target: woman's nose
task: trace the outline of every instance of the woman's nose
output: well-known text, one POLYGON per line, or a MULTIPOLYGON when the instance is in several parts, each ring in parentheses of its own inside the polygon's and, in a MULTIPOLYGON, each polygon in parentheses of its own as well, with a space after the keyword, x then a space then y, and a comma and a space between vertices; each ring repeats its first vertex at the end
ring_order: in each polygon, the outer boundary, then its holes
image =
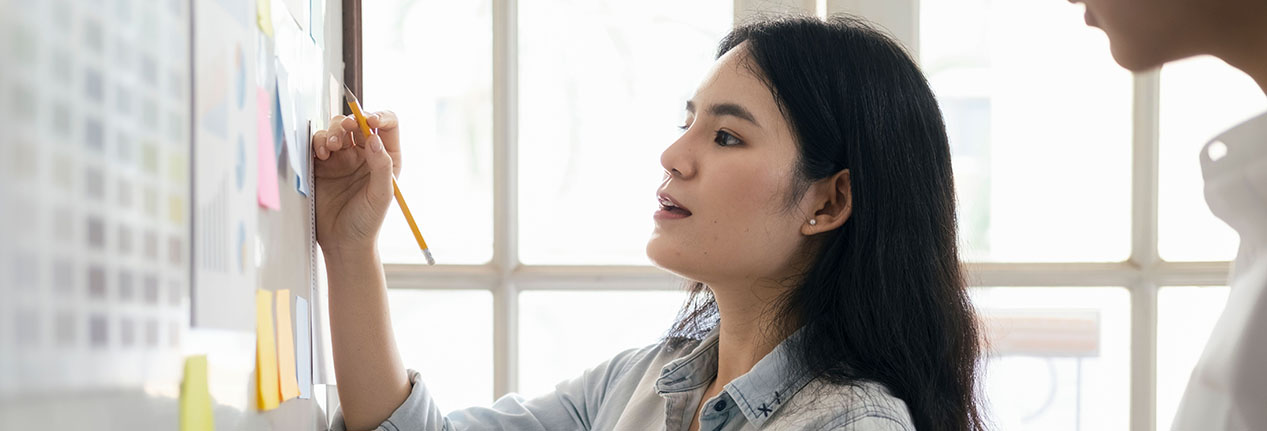
POLYGON ((694 163, 687 147, 686 136, 684 136, 672 144, 662 152, 660 160, 666 175, 672 178, 688 178, 694 174, 694 163))

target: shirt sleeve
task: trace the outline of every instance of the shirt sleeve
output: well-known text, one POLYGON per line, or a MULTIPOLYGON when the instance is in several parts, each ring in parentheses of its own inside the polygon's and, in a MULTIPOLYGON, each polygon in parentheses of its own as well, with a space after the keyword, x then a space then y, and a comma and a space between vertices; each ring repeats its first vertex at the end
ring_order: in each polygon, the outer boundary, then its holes
MULTIPOLYGON (((620 376, 625 373, 632 356, 640 353, 637 348, 620 353, 612 359, 584 372, 579 377, 559 383, 554 392, 536 398, 526 399, 517 394, 510 394, 498 399, 491 407, 473 407, 454 411, 444 415, 436 404, 417 371, 409 370, 409 377, 412 387, 410 395, 375 431, 430 431, 497 430, 554 431, 590 429, 599 408, 605 399, 608 390, 620 376)), ((341 409, 336 412, 331 431, 347 431, 341 409)))

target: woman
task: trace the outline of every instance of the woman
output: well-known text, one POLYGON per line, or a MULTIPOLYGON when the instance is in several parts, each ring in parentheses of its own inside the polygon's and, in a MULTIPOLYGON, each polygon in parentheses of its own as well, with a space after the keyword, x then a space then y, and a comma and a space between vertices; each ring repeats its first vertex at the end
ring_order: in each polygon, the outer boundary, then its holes
POLYGON ((665 178, 657 196, 661 205, 646 253, 656 265, 694 281, 691 300, 667 338, 658 344, 622 353, 537 399, 506 396, 489 408, 469 408, 442 416, 415 372, 407 373, 400 363, 389 322, 384 278, 374 242, 392 195, 391 173, 400 169, 396 118, 390 113, 375 113, 369 121, 379 132, 363 141, 352 119, 335 116, 329 129, 315 135, 318 239, 326 252, 334 358, 344 418, 349 428, 410 429, 688 429, 975 430, 983 428, 976 402, 977 328, 958 262, 950 154, 940 111, 922 74, 900 46, 857 19, 786 18, 738 27, 721 42, 717 61, 687 105, 684 134, 661 154, 665 178))

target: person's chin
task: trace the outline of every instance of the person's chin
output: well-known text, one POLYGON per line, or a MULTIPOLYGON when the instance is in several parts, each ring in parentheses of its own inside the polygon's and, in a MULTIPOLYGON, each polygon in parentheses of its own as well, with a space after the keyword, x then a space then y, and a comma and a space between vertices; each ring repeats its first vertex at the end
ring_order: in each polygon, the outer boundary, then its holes
POLYGON ((1111 48, 1112 56, 1118 65, 1132 72, 1143 72, 1159 67, 1167 61, 1165 58, 1154 55, 1146 55, 1142 50, 1125 48, 1111 42, 1111 48))
POLYGON ((1183 55, 1182 48, 1169 45, 1162 35, 1144 36, 1129 38, 1125 35, 1106 31, 1109 38, 1110 51, 1116 63, 1120 66, 1132 72, 1143 72, 1158 68, 1166 63, 1182 59, 1192 55, 1183 55))
POLYGON ((648 242, 645 250, 648 258, 654 266, 679 276, 690 279, 691 277, 686 270, 687 264, 681 260, 686 253, 679 250, 672 249, 672 245, 664 243, 665 238, 658 238, 653 236, 648 242))

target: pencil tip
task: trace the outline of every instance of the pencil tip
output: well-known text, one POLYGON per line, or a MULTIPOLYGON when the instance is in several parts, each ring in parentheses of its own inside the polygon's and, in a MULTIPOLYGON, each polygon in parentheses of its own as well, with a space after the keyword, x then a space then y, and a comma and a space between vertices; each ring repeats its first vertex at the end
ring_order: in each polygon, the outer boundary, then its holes
POLYGON ((422 250, 426 259, 428 265, 435 265, 435 261, 429 249, 430 248, 422 250))

